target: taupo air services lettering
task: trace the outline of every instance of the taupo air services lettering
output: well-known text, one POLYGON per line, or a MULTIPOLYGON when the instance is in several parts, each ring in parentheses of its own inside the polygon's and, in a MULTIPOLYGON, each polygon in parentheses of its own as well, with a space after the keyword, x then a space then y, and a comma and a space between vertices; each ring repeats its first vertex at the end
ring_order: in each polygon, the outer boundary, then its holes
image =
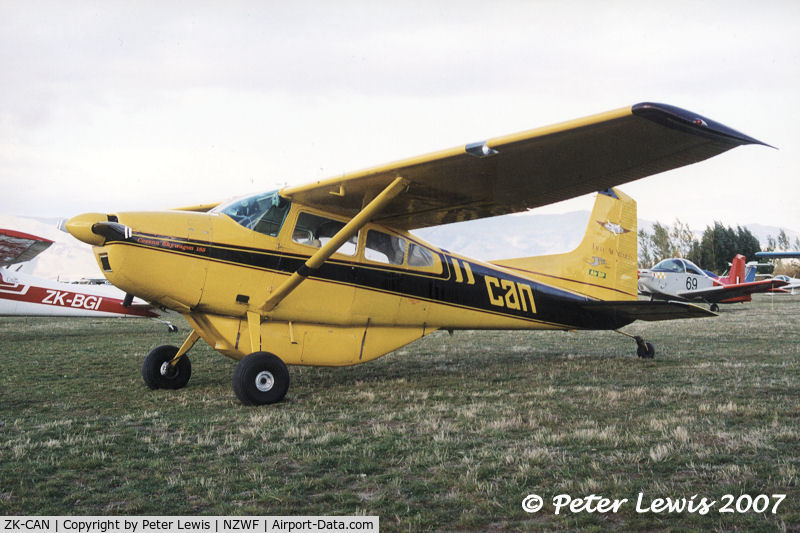
POLYGON ((494 306, 501 307, 513 310, 528 312, 529 308, 532 314, 536 313, 532 287, 528 284, 504 279, 499 279, 492 276, 484 276, 485 283, 489 298, 490 303, 494 306))

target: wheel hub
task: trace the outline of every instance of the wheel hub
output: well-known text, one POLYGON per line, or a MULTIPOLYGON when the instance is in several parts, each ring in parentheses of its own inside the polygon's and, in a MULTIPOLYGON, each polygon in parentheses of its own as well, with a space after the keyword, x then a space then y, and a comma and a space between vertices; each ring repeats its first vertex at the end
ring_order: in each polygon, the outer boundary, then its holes
POLYGON ((165 377, 170 378, 174 376, 177 372, 176 368, 171 365, 169 360, 161 364, 160 370, 160 374, 165 377))
POLYGON ((266 392, 272 389, 275 382, 274 377, 272 373, 268 371, 262 371, 257 374, 255 380, 255 384, 257 389, 262 392, 266 392))

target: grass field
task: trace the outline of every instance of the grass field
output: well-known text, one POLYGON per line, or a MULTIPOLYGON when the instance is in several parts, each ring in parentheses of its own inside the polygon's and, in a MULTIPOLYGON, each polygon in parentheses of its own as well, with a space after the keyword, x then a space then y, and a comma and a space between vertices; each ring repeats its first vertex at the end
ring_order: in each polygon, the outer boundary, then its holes
POLYGON ((140 363, 150 347, 165 343, 180 344, 187 329, 176 335, 149 321, 0 318, 0 514, 68 514, 379 515, 382 531, 574 529, 703 530, 800 530, 800 406, 800 297, 759 297, 752 304, 724 306, 720 318, 631 325, 625 331, 641 334, 656 345, 656 360, 635 359, 633 340, 608 332, 439 332, 370 364, 340 369, 290 367, 292 382, 285 403, 264 407, 243 407, 237 402, 230 385, 234 363, 200 343, 191 351, 193 378, 181 391, 148 391, 141 380, 140 363), (704 497, 718 501, 710 513, 636 513, 635 500, 641 491, 647 504, 654 498, 704 497), (551 499, 562 492, 578 498, 595 494, 629 501, 616 513, 554 513, 551 499), (718 513, 723 495, 787 494, 775 513, 718 513), (535 515, 524 512, 520 502, 532 492, 544 497, 545 507, 535 515))

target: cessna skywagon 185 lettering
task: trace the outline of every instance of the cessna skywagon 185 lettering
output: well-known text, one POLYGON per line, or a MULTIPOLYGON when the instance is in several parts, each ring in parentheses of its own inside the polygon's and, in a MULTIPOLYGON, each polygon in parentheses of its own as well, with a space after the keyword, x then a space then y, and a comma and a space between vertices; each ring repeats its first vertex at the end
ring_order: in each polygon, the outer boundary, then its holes
MULTIPOLYGON (((233 389, 244 404, 267 404, 282 400, 289 385, 288 365, 342 366, 368 362, 439 329, 618 329, 634 321, 714 316, 709 311, 687 303, 637 301, 637 239, 635 202, 613 186, 712 157, 739 145, 763 143, 696 114, 669 105, 644 103, 606 113, 445 150, 303 186, 286 188, 225 203, 158 212, 89 213, 73 217, 65 226, 76 238, 93 245, 100 268, 112 283, 129 293, 182 313, 194 330, 180 347, 161 346, 148 353, 141 372, 148 387, 175 389, 185 386, 192 370, 186 353, 200 337, 224 355, 240 361, 233 372, 233 389), (522 211, 600 190, 583 241, 574 252, 548 256, 481 262, 431 246, 408 231, 424 227, 522 211)), ((653 346, 637 336, 638 356, 653 357, 653 346)))

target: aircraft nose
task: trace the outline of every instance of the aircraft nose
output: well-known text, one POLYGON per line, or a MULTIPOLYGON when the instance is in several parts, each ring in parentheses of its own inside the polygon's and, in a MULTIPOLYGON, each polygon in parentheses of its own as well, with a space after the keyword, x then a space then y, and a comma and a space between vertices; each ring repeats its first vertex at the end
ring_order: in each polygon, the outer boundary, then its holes
POLYGON ((109 216, 105 214, 95 213, 86 213, 70 218, 64 225, 67 231, 79 240, 88 244, 95 246, 103 246, 107 240, 124 240, 131 236, 131 229, 123 224, 109 221, 109 216))

